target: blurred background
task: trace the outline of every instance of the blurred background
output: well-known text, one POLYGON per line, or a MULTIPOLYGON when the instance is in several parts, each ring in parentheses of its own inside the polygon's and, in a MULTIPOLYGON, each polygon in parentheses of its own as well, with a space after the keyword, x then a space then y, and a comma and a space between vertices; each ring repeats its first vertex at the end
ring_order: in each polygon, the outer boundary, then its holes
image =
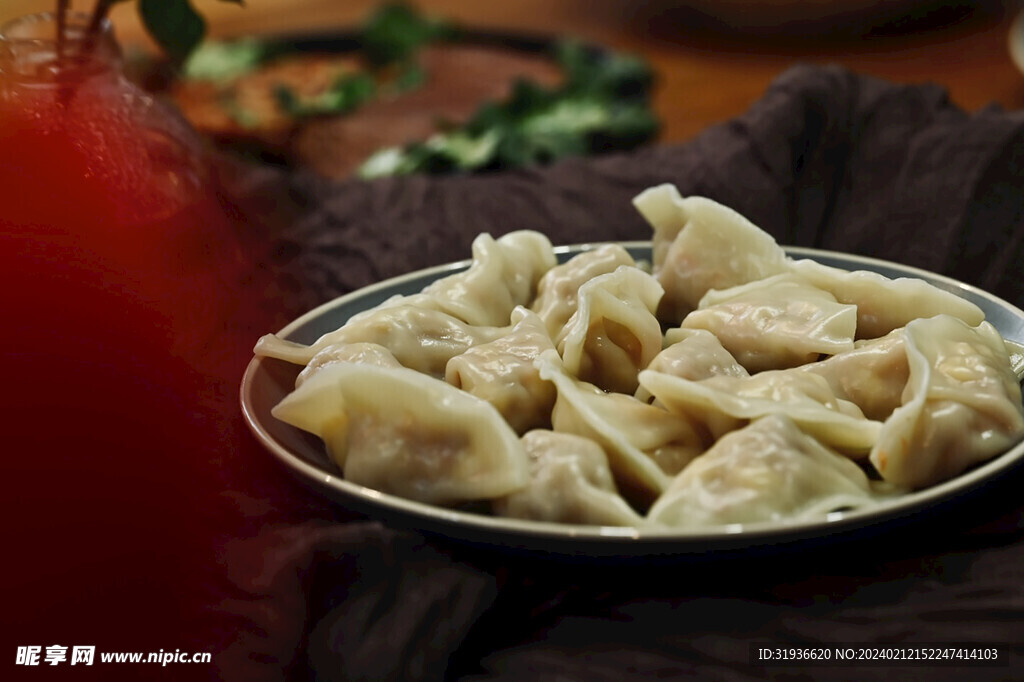
MULTIPOLYGON (((705 127, 743 112, 780 72, 797 61, 832 62, 898 82, 935 81, 949 88, 953 101, 971 111, 993 103, 1009 108, 1024 107, 1024 81, 1008 55, 1007 35, 1018 4, 999 0, 710 0, 627 2, 616 0, 519 0, 503 3, 468 2, 464 0, 421 0, 413 4, 426 13, 440 15, 470 26, 549 35, 569 35, 609 47, 639 54, 648 60, 659 78, 654 104, 663 121, 660 140, 671 142, 689 139, 705 127)), ((369 0, 247 0, 244 6, 219 0, 192 0, 208 20, 210 36, 227 37, 320 31, 357 25, 380 3, 369 0)), ((148 45, 132 2, 115 5, 112 14, 120 40, 128 46, 148 45)), ((56 0, 6 0, 0 7, 0 22, 30 12, 52 9, 56 0)), ((73 0, 72 8, 89 9, 91 1, 73 0)))

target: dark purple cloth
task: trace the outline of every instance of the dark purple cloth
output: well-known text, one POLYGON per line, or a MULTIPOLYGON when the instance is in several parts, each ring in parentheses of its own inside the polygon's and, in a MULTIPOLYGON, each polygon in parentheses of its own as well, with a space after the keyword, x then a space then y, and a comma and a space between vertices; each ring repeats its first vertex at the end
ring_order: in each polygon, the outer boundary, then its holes
POLYGON ((495 236, 516 229, 540 229, 557 243, 650 238, 650 229, 632 207, 631 198, 649 186, 671 181, 685 194, 705 195, 739 211, 784 244, 823 248, 889 259, 943 273, 983 287, 1020 304, 1024 287, 1013 266, 1022 262, 1024 193, 1020 192, 1022 113, 990 110, 969 114, 952 105, 940 87, 895 85, 835 68, 798 66, 783 74, 744 116, 712 128, 688 144, 650 148, 635 153, 569 161, 549 168, 473 177, 416 177, 337 184, 299 177, 295 190, 310 210, 290 228, 282 245, 308 299, 318 302, 378 280, 423 267, 468 257, 471 238, 485 230, 495 236))
MULTIPOLYGON (((226 543, 222 558, 231 585, 218 613, 231 641, 219 661, 225 678, 244 680, 625 680, 659 678, 755 680, 800 672, 814 679, 1012 679, 1014 668, 763 667, 749 662, 751 645, 917 642, 999 644, 1016 666, 1024 665, 1024 519, 1016 474, 976 495, 929 513, 853 536, 749 552, 615 564, 504 555, 363 521, 327 505, 289 508, 304 493, 274 480, 275 468, 255 466, 238 479, 238 503, 250 531, 226 543)), ((557 243, 649 238, 650 230, 630 205, 635 194, 652 185, 673 182, 683 194, 703 194, 736 209, 787 245, 802 245, 880 257, 951 275, 1023 305, 1024 113, 989 110, 968 114, 952 105, 939 87, 895 85, 830 67, 798 66, 783 74, 745 115, 710 129, 688 144, 647 148, 634 153, 568 161, 548 168, 472 177, 416 177, 340 184, 299 176, 267 182, 266 193, 287 191, 298 213, 278 235, 263 268, 274 284, 257 304, 289 317, 337 295, 410 270, 468 257, 471 239, 481 231, 497 235, 516 229, 541 230, 557 243)))

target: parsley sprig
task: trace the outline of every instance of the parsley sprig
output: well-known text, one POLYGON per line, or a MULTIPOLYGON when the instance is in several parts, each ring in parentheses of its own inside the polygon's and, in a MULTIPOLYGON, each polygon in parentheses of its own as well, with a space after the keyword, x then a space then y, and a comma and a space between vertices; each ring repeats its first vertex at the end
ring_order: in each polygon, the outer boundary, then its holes
MULTIPOLYGON (((417 60, 421 47, 450 38, 458 33, 456 27, 448 21, 421 13, 406 3, 397 2, 382 4, 368 17, 358 34, 359 52, 369 65, 369 71, 340 74, 326 90, 313 96, 303 96, 284 84, 277 85, 273 93, 281 111, 296 119, 316 116, 348 113, 378 96, 394 96, 416 89, 425 83, 427 75, 417 60)), ((243 39, 228 42, 205 41, 194 50, 182 66, 182 74, 189 79, 226 82, 250 72, 287 51, 272 40, 243 39)))
POLYGON ((435 173, 473 172, 551 162, 565 157, 628 149, 652 139, 660 126, 648 103, 653 75, 645 61, 632 56, 593 50, 573 40, 558 43, 555 56, 566 77, 560 87, 548 88, 531 81, 521 80, 516 83, 510 96, 504 101, 485 104, 464 125, 451 125, 425 141, 379 151, 369 158, 358 171, 361 177, 368 178, 424 172, 435 173))

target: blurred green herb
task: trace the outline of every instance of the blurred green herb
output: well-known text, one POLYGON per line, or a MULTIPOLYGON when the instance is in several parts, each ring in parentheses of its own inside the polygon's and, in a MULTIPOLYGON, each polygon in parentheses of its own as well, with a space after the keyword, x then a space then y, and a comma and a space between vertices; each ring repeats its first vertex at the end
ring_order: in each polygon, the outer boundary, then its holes
POLYGON ((360 33, 360 43, 363 53, 370 63, 378 67, 396 64, 413 64, 417 51, 427 44, 451 38, 455 33, 455 28, 450 22, 426 16, 406 3, 392 3, 381 6, 369 17, 360 33))
POLYGON ((253 38, 228 41, 204 41, 193 51, 183 65, 181 74, 184 78, 193 80, 226 81, 240 77, 254 70, 267 59, 270 50, 266 42, 253 38))
MULTIPOLYGON (((419 88, 427 81, 427 74, 416 59, 419 50, 426 45, 455 35, 455 28, 449 23, 424 16, 406 3, 382 5, 368 17, 358 36, 360 51, 372 68, 367 72, 341 75, 327 90, 312 97, 302 97, 284 83, 275 87, 274 96, 283 113, 296 118, 350 112, 378 94, 396 95, 419 88), (380 86, 374 76, 382 69, 392 69, 387 79, 380 79, 380 86)), ((225 83, 251 72, 286 50, 282 44, 254 39, 229 41, 204 41, 193 50, 184 64, 182 73, 185 78, 225 83)), ((241 117, 237 107, 232 104, 228 108, 233 119, 243 125, 254 125, 252 116, 241 117)), ((231 97, 225 97, 223 101, 230 104, 231 97)), ((138 0, 158 2, 163 0, 138 0)))
POLYGON ((255 129, 262 123, 262 117, 255 111, 246 107, 240 103, 233 93, 220 93, 219 104, 230 119, 243 129, 255 129))
MULTIPOLYGON (((516 83, 508 99, 483 105, 465 125, 442 124, 441 131, 427 140, 402 147, 383 149, 364 162, 358 174, 366 178, 422 172, 433 173, 472 172, 549 162, 570 156, 629 149, 654 138, 659 124, 649 105, 653 74, 647 63, 636 57, 588 48, 574 41, 558 42, 554 56, 565 77, 562 86, 550 88, 525 80, 516 83)), ((461 32, 455 24, 423 15, 406 2, 384 4, 369 16, 359 33, 360 50, 372 67, 370 71, 340 76, 325 92, 306 98, 281 85, 273 93, 283 111, 294 117, 348 113, 383 92, 395 94, 421 87, 428 76, 417 62, 418 51, 430 43, 457 38, 461 32), (386 68, 394 71, 385 85, 378 85, 377 72, 386 68)), ((255 69, 279 52, 260 41, 204 42, 205 24, 188 0, 136 0, 147 29, 171 57, 183 64, 186 78, 230 80, 255 69)), ((105 14, 110 5, 123 0, 98 0, 97 11, 105 14)), ((220 0, 240 4, 241 0, 220 0)))
MULTIPOLYGON (((374 70, 396 66, 398 72, 380 89, 394 95, 419 88, 425 83, 427 75, 416 60, 419 50, 426 45, 447 38, 453 34, 453 28, 447 22, 427 17, 405 3, 382 4, 366 21, 359 35, 360 52, 374 70)), ((280 85, 275 92, 279 104, 285 112, 294 117, 347 113, 373 98, 378 91, 375 79, 368 73, 343 75, 326 91, 312 98, 299 98, 288 88, 280 85)))
POLYGON ((374 97, 376 90, 376 83, 371 75, 362 72, 344 75, 335 80, 329 88, 313 97, 300 97, 286 86, 278 86, 274 91, 279 105, 284 112, 294 117, 301 117, 329 113, 343 114, 353 110, 374 97))
POLYGON ((564 85, 556 88, 546 88, 529 81, 517 81, 509 98, 502 102, 485 104, 465 125, 451 127, 425 141, 398 148, 384 149, 370 157, 359 170, 360 176, 367 178, 423 172, 439 173, 480 171, 549 162, 570 156, 627 149, 652 139, 657 132, 658 122, 648 103, 654 75, 645 62, 635 57, 592 50, 576 42, 566 41, 557 46, 555 56, 565 75, 564 85))

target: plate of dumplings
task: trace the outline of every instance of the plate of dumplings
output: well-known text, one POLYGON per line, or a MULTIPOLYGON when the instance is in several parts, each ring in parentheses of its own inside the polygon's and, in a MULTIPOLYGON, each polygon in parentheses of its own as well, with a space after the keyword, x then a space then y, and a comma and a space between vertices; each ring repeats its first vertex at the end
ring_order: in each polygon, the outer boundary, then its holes
POLYGON ((1018 464, 1024 453, 1024 408, 1022 398, 1024 312, 993 295, 945 277, 885 261, 813 249, 785 248, 739 213, 703 196, 684 197, 667 183, 642 192, 633 203, 652 228, 651 241, 555 246, 539 231, 477 236, 469 259, 389 279, 326 303, 258 341, 241 385, 241 409, 254 435, 290 472, 340 504, 393 525, 497 547, 579 555, 639 556, 739 548, 826 536, 913 513, 976 488, 1018 464))

